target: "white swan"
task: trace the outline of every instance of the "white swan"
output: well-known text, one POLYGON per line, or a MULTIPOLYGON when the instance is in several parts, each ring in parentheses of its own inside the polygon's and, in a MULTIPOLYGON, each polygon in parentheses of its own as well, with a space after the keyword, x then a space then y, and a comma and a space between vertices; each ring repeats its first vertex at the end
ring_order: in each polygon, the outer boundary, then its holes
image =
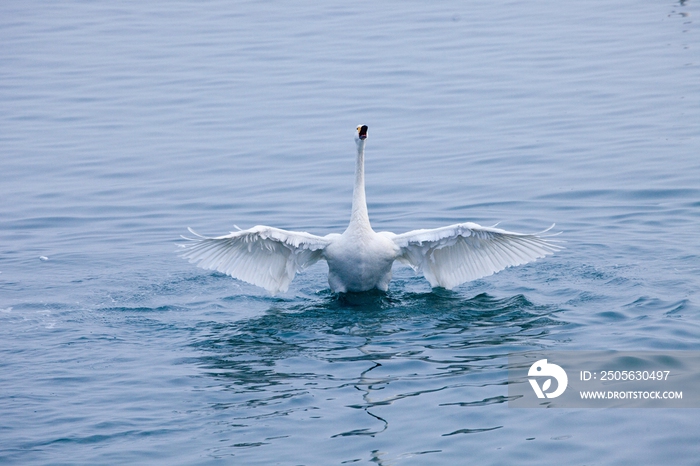
POLYGON ((333 293, 360 292, 375 289, 386 291, 391 279, 393 261, 398 260, 411 266, 414 270, 423 274, 432 287, 452 288, 467 281, 490 275, 507 267, 528 263, 562 248, 537 235, 515 233, 492 227, 483 227, 474 223, 462 223, 435 229, 416 230, 398 235, 390 232, 374 232, 370 224, 365 197, 364 166, 364 152, 367 135, 367 125, 360 125, 356 131, 357 156, 351 220, 344 234, 336 233, 321 237, 304 232, 288 231, 266 226, 259 226, 213 238, 201 236, 189 229, 197 238, 183 238, 190 240, 181 256, 205 269, 216 270, 275 293, 287 290, 296 273, 322 259, 329 265, 328 281, 333 293))

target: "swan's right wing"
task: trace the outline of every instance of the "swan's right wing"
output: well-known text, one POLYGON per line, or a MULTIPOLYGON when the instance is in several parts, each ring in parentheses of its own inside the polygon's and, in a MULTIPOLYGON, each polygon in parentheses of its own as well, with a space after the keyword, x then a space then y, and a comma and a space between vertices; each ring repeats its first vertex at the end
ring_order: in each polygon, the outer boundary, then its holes
POLYGON ((401 250, 398 260, 409 264, 418 272, 422 273, 434 288, 438 286, 450 289, 465 282, 487 276, 511 266, 521 265, 553 253, 563 248, 538 235, 509 232, 495 227, 483 227, 474 223, 462 223, 440 228, 427 230, 417 230, 393 236, 393 241, 401 250))
POLYGON ((322 252, 329 242, 326 238, 303 232, 295 232, 264 226, 257 226, 250 229, 234 232, 228 235, 217 237, 204 237, 189 229, 189 231, 197 237, 193 238, 182 237, 191 243, 181 246, 185 249, 181 256, 205 269, 218 271, 244 281, 264 288, 273 294, 286 291, 296 272, 308 267, 322 258, 322 252))

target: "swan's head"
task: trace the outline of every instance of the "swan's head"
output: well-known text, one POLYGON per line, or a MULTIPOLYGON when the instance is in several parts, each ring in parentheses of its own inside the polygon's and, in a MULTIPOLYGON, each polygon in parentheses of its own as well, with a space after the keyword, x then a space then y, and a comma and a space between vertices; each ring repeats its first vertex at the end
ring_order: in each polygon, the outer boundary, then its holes
POLYGON ((359 125, 356 130, 356 134, 355 138, 357 143, 359 144, 365 141, 367 137, 367 133, 368 129, 367 125, 359 125))

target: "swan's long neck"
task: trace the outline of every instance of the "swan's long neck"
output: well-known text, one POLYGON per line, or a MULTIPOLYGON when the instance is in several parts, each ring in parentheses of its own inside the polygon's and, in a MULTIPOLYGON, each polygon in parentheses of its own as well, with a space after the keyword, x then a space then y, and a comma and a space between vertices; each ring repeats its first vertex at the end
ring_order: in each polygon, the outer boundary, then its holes
POLYGON ((355 183, 353 193, 352 210, 350 226, 371 228, 370 225, 366 202, 365 191, 364 164, 364 156, 365 140, 359 140, 357 144, 357 154, 355 176, 355 183))

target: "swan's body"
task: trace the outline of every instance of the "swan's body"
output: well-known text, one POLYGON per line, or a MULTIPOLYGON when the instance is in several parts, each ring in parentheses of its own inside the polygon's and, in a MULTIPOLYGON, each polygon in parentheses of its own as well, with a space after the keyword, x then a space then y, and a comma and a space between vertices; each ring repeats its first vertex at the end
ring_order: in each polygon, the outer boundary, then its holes
POLYGON ((345 232, 321 237, 304 232, 293 232, 265 226, 259 226, 213 238, 196 235, 191 244, 185 246, 183 257, 203 268, 217 271, 264 288, 273 293, 287 290, 296 273, 322 259, 327 261, 329 269, 328 279, 331 289, 336 293, 359 292, 375 289, 386 291, 390 282, 393 262, 397 260, 406 263, 423 274, 433 287, 440 286, 449 289, 467 281, 490 275, 507 267, 526 264, 562 248, 539 236, 515 233, 492 227, 483 227, 474 223, 462 223, 430 230, 417 230, 398 235, 390 232, 374 232, 370 225, 365 196, 364 169, 364 152, 368 126, 357 127, 357 160, 351 219, 345 232))

